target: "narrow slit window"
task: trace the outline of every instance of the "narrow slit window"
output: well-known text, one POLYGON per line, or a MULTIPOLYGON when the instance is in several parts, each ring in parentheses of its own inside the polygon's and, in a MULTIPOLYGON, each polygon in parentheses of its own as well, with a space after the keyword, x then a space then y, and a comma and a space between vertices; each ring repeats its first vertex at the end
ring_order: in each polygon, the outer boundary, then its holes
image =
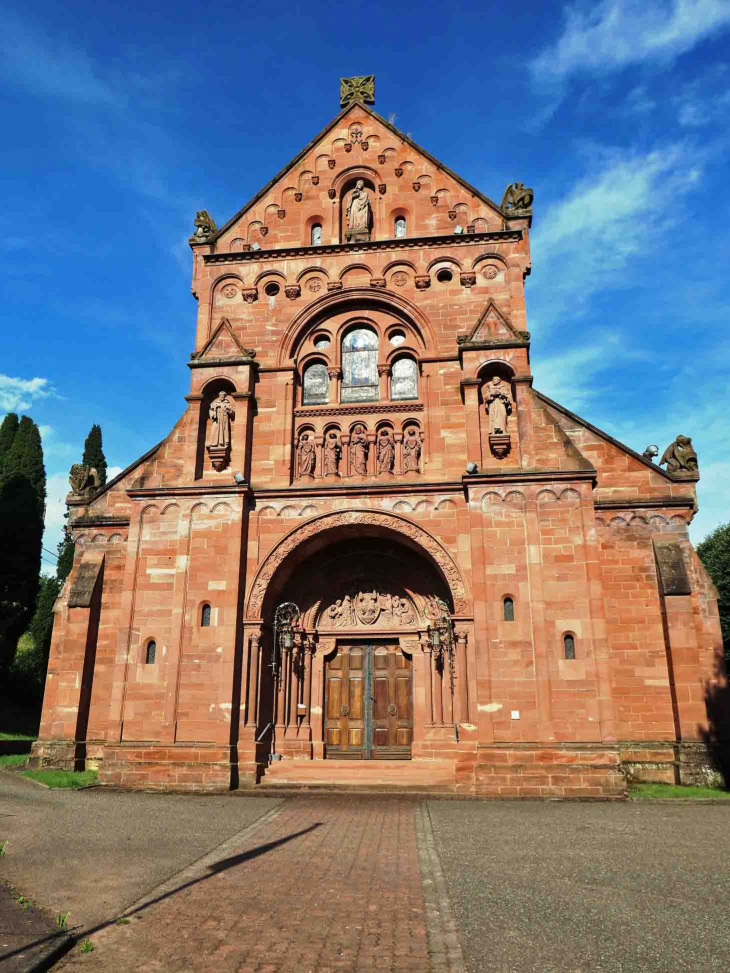
POLYGON ((574 660, 575 658, 575 640, 573 635, 568 634, 563 637, 565 659, 574 660))
POLYGON ((201 627, 209 627, 211 624, 211 605, 206 603, 202 606, 201 617, 201 627))
POLYGON ((397 239, 406 237, 407 226, 405 217, 400 216, 395 219, 394 224, 394 234, 397 239))
POLYGON ((316 222, 311 228, 311 245, 321 245, 322 241, 322 225, 316 222))
POLYGON ((154 664, 156 661, 156 641, 150 640, 147 645, 146 652, 146 664, 154 664))
POLYGON ((504 599, 504 603, 503 616, 505 621, 514 621, 515 617, 514 612, 514 602, 512 598, 508 597, 504 599))

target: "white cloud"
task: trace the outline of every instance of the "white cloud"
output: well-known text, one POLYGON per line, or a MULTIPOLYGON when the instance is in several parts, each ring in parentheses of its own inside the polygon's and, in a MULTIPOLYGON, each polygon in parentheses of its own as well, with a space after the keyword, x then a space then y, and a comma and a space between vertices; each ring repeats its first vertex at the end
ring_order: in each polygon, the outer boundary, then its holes
POLYGON ((619 70, 628 65, 646 61, 670 61, 691 49, 707 37, 730 26, 730 4, 725 0, 605 0, 599 4, 583 2, 565 6, 563 31, 555 44, 545 49, 531 64, 531 72, 536 82, 560 81, 576 73, 607 73, 619 70))
POLYGON ((37 377, 30 379, 15 378, 0 373, 0 407, 8 411, 16 411, 29 408, 34 400, 48 398, 60 398, 54 387, 50 384, 49 379, 37 377))
POLYGON ((118 466, 113 466, 107 468, 107 482, 109 482, 121 473, 124 467, 118 466))
POLYGON ((527 291, 530 319, 538 324, 541 336, 558 317, 569 310, 572 319, 584 312, 591 298, 596 292, 629 286, 634 282, 629 266, 634 258, 647 256, 679 217, 682 197, 700 183, 699 153, 678 142, 646 153, 601 151, 591 161, 593 172, 581 180, 567 196, 548 206, 532 236, 531 251, 536 271, 527 291), (657 199, 673 199, 672 209, 657 205, 657 199))
POLYGON ((681 87, 674 96, 672 102, 677 111, 678 122, 682 127, 697 128, 719 121, 730 112, 730 92, 728 88, 728 66, 724 64, 715 65, 700 77, 681 87))

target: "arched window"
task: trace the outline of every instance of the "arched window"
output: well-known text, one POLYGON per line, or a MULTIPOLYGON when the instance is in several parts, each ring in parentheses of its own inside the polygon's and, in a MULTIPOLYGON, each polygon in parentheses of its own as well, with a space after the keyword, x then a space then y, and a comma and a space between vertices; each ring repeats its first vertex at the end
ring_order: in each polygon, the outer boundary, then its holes
POLYGON ((348 333, 342 342, 342 402, 375 401, 379 398, 377 365, 378 351, 378 338, 375 332, 367 328, 358 328, 348 333))
POLYGON ((147 645, 146 652, 146 664, 154 664, 156 660, 156 641, 150 640, 147 645))
POLYGON ((406 223, 406 218, 403 216, 398 216, 394 222, 394 232, 395 238, 404 238, 406 235, 407 224, 406 223))
POLYGON ((311 233, 311 245, 321 245, 322 241, 322 225, 318 223, 312 224, 311 233))
POLYGON ((418 399, 418 370, 417 363, 411 358, 399 358, 393 363, 391 377, 391 400, 397 400, 418 399))
POLYGON ((328 402, 329 380, 327 368, 323 363, 316 362, 311 364, 305 369, 303 377, 303 396, 302 401, 304 405, 319 404, 324 404, 328 402))
POLYGON ((211 624, 211 613, 212 615, 211 605, 206 603, 202 606, 201 615, 201 627, 209 627, 211 624))
POLYGON ((565 659, 575 660, 575 640, 573 634, 566 634, 563 638, 565 659))
POLYGON ((503 615, 505 621, 514 621, 515 618, 514 613, 514 602, 512 598, 506 597, 503 603, 504 608, 503 615))

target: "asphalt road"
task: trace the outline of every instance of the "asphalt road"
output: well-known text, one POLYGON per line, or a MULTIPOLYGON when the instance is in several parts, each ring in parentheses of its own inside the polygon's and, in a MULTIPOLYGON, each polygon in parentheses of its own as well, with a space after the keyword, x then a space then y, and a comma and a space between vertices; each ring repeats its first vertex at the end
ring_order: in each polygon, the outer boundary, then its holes
POLYGON ((608 804, 431 801, 428 806, 469 973, 664 973, 728 971, 730 962, 730 806, 685 806, 644 803, 608 804))
POLYGON ((14 773, 0 772, 0 843, 8 839, 6 854, 1 860, 0 878, 52 913, 71 911, 70 925, 88 927, 112 918, 148 891, 247 826, 281 801, 260 798, 244 800, 230 795, 199 796, 112 792, 97 788, 79 791, 48 790, 14 773))

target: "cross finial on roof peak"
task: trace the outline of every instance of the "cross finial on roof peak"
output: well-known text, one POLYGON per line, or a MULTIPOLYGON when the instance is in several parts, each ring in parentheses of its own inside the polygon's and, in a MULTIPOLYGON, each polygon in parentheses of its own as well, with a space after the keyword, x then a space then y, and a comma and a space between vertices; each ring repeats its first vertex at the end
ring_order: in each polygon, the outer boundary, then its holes
POLYGON ((355 100, 361 101, 367 104, 374 104, 374 75, 360 76, 340 79, 340 101, 341 107, 345 107, 355 100))

